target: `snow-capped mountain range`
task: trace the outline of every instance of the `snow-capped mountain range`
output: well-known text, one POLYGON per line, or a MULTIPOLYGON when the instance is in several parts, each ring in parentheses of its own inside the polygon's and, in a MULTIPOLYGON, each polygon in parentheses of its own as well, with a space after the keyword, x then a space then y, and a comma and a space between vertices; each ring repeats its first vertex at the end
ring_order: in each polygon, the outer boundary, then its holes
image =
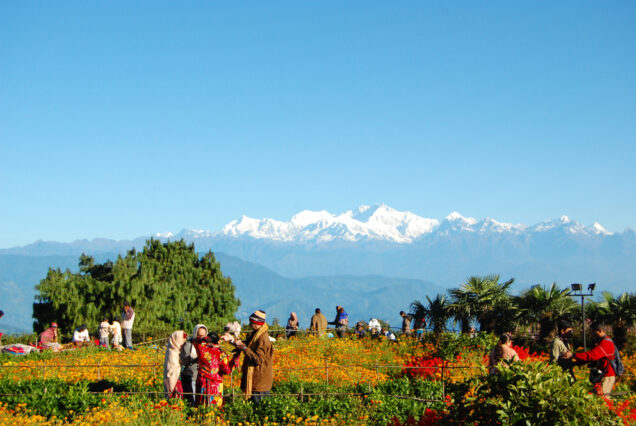
POLYGON ((433 234, 446 235, 457 232, 467 232, 479 234, 496 233, 518 235, 524 233, 538 233, 560 228, 567 232, 584 236, 601 235, 612 235, 597 222, 587 228, 563 215, 558 219, 542 222, 531 226, 500 222, 490 218, 480 220, 470 217, 465 217, 454 211, 442 220, 421 217, 410 212, 400 212, 384 204, 375 206, 361 206, 356 209, 337 215, 324 211, 315 211, 305 210, 293 216, 290 221, 286 222, 268 218, 258 219, 244 216, 227 224, 220 232, 188 229, 175 234, 170 232, 155 234, 157 238, 193 240, 214 237, 240 238, 245 237, 256 239, 298 243, 311 242, 323 243, 338 240, 354 242, 364 240, 376 240, 407 244, 425 236, 433 234))
MULTIPOLYGON (((597 223, 585 226, 565 216, 531 225, 506 223, 487 218, 479 220, 453 212, 441 219, 425 218, 409 212, 400 212, 384 204, 371 207, 365 206, 337 215, 324 211, 302 211, 287 221, 241 217, 217 231, 186 229, 176 233, 161 233, 152 236, 162 241, 185 239, 201 254, 210 250, 216 254, 223 271, 233 278, 245 309, 264 308, 282 318, 290 311, 311 313, 319 299, 323 305, 335 300, 348 306, 350 312, 391 312, 397 300, 402 300, 397 312, 408 302, 461 284, 468 276, 499 273, 503 279, 515 278, 514 289, 521 290, 538 283, 548 285, 554 282, 563 287, 575 282, 597 282, 597 289, 615 292, 632 291, 636 288, 636 231, 629 228, 621 232, 609 232, 597 223)), ((14 325, 23 328, 29 326, 35 284, 46 275, 47 267, 76 268, 80 253, 92 255, 101 261, 112 260, 132 249, 142 250, 150 237, 142 236, 132 240, 86 239, 68 243, 40 241, 21 247, 0 249, 0 298, 8 306, 21 309, 20 318, 14 325)))

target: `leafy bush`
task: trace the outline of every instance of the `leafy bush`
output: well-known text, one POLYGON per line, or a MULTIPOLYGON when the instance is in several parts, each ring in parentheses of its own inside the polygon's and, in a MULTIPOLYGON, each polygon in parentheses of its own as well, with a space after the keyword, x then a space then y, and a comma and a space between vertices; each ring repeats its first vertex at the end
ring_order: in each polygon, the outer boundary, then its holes
POLYGON ((534 425, 579 424, 583 418, 586 424, 620 424, 618 417, 609 410, 603 399, 589 393, 590 385, 583 381, 571 382, 570 377, 558 367, 539 362, 532 363, 515 363, 500 367, 500 374, 474 378, 450 387, 453 399, 452 404, 453 409, 448 413, 447 421, 468 422, 500 422, 506 424, 530 424, 534 425))

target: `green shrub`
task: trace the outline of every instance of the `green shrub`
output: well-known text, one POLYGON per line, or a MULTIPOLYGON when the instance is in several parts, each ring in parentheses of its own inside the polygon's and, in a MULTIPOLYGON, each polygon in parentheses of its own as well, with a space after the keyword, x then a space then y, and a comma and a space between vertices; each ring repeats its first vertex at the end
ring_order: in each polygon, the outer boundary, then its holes
POLYGON ((453 398, 452 407, 448 415, 448 420, 463 423, 482 422, 520 425, 589 424, 620 424, 618 418, 609 411, 603 399, 590 393, 590 385, 585 381, 571 383, 569 376, 558 367, 539 362, 532 363, 514 363, 500 368, 500 374, 479 377, 449 387, 453 398))

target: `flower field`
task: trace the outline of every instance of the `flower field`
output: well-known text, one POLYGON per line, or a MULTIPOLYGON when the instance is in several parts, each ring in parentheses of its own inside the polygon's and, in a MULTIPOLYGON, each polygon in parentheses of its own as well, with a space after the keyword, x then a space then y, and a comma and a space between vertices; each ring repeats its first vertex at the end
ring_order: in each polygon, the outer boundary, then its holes
MULTIPOLYGON (((422 424, 506 421, 515 422, 530 418, 532 424, 548 424, 559 420, 547 415, 543 422, 537 413, 548 410, 568 416, 603 420, 604 424, 634 424, 636 420, 636 399, 629 393, 634 391, 634 376, 624 377, 616 390, 628 393, 623 398, 607 402, 588 393, 591 387, 585 380, 586 369, 578 369, 581 379, 571 386, 562 371, 546 366, 546 353, 531 353, 527 348, 515 347, 523 362, 503 368, 499 377, 487 376, 485 362, 495 337, 486 335, 473 339, 452 334, 437 336, 430 334, 421 341, 404 338, 397 343, 366 339, 320 339, 308 336, 275 342, 273 396, 258 406, 245 402, 238 387, 240 370, 225 378, 225 404, 223 409, 208 408, 192 409, 179 400, 164 401, 162 390, 164 347, 139 346, 137 350, 120 352, 89 348, 58 353, 44 353, 22 357, 0 355, 0 424, 242 424, 422 424), (516 395, 526 406, 507 397, 508 385, 516 382, 534 385, 529 394, 516 395), (540 394, 543 401, 533 401, 540 394)), ((634 371, 634 356, 624 355, 624 361, 628 371, 634 371)))

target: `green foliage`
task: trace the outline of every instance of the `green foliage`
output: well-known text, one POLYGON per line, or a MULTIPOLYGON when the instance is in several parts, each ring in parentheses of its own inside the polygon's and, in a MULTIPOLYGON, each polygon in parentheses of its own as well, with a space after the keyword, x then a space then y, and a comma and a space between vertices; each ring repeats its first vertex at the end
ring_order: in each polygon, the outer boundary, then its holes
POLYGON ((230 278, 223 276, 219 265, 211 251, 199 258, 193 244, 187 245, 183 240, 165 243, 152 239, 147 242, 142 252, 130 250, 125 257, 119 256, 115 262, 95 263, 92 257, 83 255, 79 258, 80 273, 73 273, 50 268, 47 275, 36 288, 39 292, 33 307, 35 321, 34 328, 38 333, 54 321, 58 323, 61 331, 68 335, 78 325, 85 323, 93 334, 104 317, 119 319, 124 301, 129 301, 134 308, 136 313, 134 329, 139 333, 164 333, 178 328, 189 330, 197 323, 202 321, 214 328, 221 328, 226 322, 234 320, 234 315, 240 303, 234 296, 235 288, 230 278))
POLYGON ((450 305, 447 300, 446 296, 442 294, 438 294, 434 299, 430 299, 427 295, 427 305, 425 306, 419 301, 414 301, 411 305, 411 315, 415 318, 424 318, 428 319, 429 323, 432 327, 434 332, 440 333, 446 330, 446 323, 452 315, 450 305))
POLYGON ((578 306, 574 300, 570 296, 570 289, 566 288, 562 290, 554 283, 548 288, 540 285, 536 285, 524 292, 516 301, 517 306, 520 312, 521 322, 528 325, 539 326, 540 335, 539 340, 546 342, 552 332, 556 332, 556 324, 558 320, 566 318, 571 319, 574 314, 578 311, 578 306))
POLYGON ((480 324, 480 331, 491 332, 510 331, 508 330, 500 330, 501 327, 511 327, 514 319, 509 316, 515 311, 511 307, 511 302, 508 290, 514 281, 514 278, 502 283, 498 282, 501 277, 497 274, 485 276, 472 276, 460 287, 449 291, 453 301, 450 308, 455 320, 460 323, 462 332, 467 333, 470 329, 470 322, 474 320, 480 324), (502 313, 506 314, 502 318, 502 313))
POLYGON ((534 363, 512 363, 508 366, 500 368, 500 374, 479 377, 449 387, 453 400, 453 409, 448 411, 449 420, 461 423, 496 423, 520 425, 530 424, 534 425, 579 424, 584 419, 584 424, 620 424, 618 418, 610 412, 603 399, 589 393, 589 384, 585 381, 571 382, 569 376, 558 367, 536 362, 534 363))
POLYGON ((443 333, 438 335, 429 333, 424 334, 422 338, 423 343, 432 343, 436 349, 435 357, 450 361, 455 360, 457 356, 469 350, 476 350, 486 352, 495 345, 498 339, 494 334, 479 332, 473 338, 467 334, 443 333))

